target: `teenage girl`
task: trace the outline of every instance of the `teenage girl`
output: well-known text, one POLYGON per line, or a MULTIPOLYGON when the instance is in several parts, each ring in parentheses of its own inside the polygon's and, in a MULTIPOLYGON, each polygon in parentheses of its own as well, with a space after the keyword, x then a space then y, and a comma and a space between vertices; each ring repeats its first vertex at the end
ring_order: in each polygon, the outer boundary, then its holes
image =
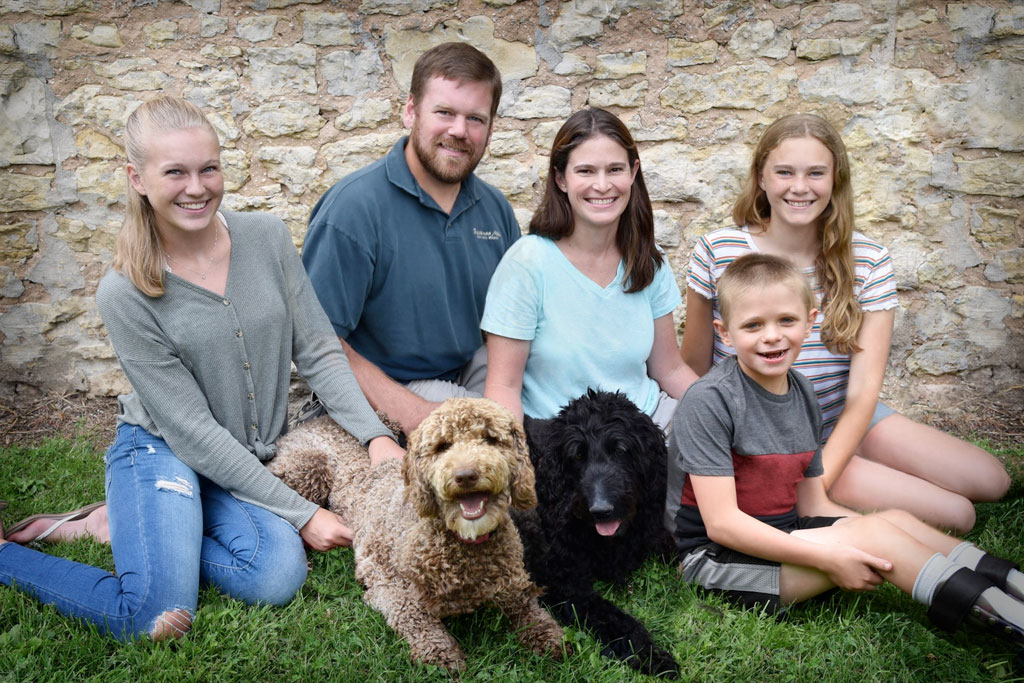
MULTIPOLYGON (((975 523, 974 502, 998 500, 1006 492, 1010 479, 999 461, 983 450, 933 428, 915 422, 878 402, 891 342, 896 298, 892 265, 886 248, 854 230, 850 165, 840 134, 826 121, 814 115, 796 114, 783 117, 768 127, 757 144, 747 180, 732 212, 736 227, 717 230, 698 239, 689 265, 685 332, 681 352, 688 365, 700 375, 732 353, 711 325, 720 318, 715 283, 725 267, 741 254, 752 251, 784 256, 798 266, 810 281, 819 302, 817 319, 794 367, 812 381, 824 418, 824 483, 833 501, 861 511, 902 508, 934 526, 965 534, 975 523)), ((677 490, 669 505, 679 506, 677 490)))

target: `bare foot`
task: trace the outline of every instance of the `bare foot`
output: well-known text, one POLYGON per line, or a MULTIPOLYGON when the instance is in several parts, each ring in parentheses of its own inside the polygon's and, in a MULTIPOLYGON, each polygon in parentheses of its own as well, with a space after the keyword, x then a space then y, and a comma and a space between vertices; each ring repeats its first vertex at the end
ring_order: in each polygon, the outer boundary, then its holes
MULTIPOLYGON (((99 543, 110 543, 110 538, 107 511, 107 506, 103 505, 92 512, 84 519, 66 522, 55 529, 44 541, 49 542, 69 541, 84 536, 91 536, 99 543)), ((47 530, 55 522, 50 519, 38 519, 16 533, 8 535, 6 540, 21 544, 30 543, 47 530)))

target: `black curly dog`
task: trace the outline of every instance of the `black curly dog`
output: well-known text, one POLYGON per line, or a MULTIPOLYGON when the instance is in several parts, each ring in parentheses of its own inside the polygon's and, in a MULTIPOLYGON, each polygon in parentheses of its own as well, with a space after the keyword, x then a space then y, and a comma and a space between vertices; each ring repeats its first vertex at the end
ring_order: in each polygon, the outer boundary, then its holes
POLYGON ((645 673, 677 678, 679 667, 672 655, 657 645, 641 622, 595 592, 595 579, 621 584, 655 551, 662 551, 669 540, 662 521, 666 486, 666 448, 662 431, 623 394, 589 390, 587 394, 569 403, 555 418, 547 420, 525 419, 530 455, 536 472, 537 508, 514 515, 525 549, 525 562, 532 579, 545 591, 541 600, 562 624, 583 626, 603 645, 602 654, 619 658, 645 673))

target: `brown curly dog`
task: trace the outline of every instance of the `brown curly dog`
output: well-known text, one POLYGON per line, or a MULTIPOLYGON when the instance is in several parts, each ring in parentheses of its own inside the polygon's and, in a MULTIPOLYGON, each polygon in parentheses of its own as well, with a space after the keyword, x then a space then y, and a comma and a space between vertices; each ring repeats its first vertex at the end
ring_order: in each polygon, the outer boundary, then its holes
POLYGON ((486 603, 493 604, 508 616, 521 644, 532 652, 560 659, 563 655, 563 629, 537 604, 539 591, 524 571, 522 542, 509 516, 509 506, 525 510, 536 505, 534 477, 523 430, 510 412, 488 399, 447 399, 411 433, 403 462, 387 461, 372 470, 366 450, 327 416, 302 424, 279 441, 278 454, 268 467, 297 492, 341 515, 354 531, 355 575, 365 585, 364 601, 383 614, 388 624, 410 643, 412 659, 452 669, 462 669, 466 657, 440 619, 470 612, 486 603))

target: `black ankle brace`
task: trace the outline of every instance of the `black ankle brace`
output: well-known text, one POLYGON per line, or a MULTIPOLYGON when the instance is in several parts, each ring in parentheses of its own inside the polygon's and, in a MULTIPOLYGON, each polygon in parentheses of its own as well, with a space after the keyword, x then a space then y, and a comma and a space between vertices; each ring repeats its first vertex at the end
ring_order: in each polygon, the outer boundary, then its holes
POLYGON ((930 620, 937 626, 949 632, 955 631, 963 621, 982 592, 995 585, 992 580, 966 568, 961 568, 951 575, 942 586, 938 588, 933 596, 927 613, 930 620))
POLYGON ((1009 560, 1000 557, 985 553, 979 561, 977 566, 974 571, 993 582, 998 588, 1005 589, 1007 577, 1012 569, 1019 569, 1019 565, 1009 560))

